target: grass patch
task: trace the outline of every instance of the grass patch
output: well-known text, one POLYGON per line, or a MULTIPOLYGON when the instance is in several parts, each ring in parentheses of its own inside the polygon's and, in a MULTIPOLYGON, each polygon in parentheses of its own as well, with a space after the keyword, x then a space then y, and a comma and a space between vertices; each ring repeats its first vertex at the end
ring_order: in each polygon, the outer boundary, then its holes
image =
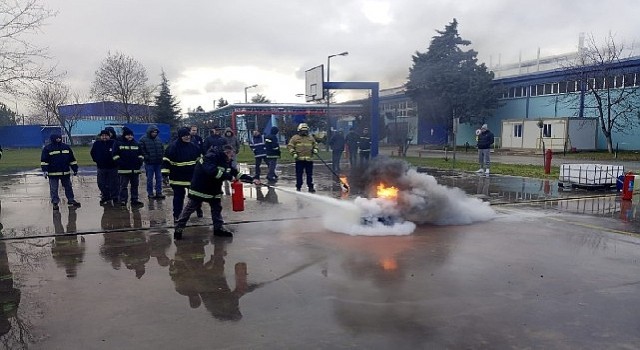
MULTIPOLYGON (((42 148, 22 148, 20 149, 5 149, 0 163, 0 173, 6 174, 11 172, 28 170, 33 169, 40 169, 40 160, 42 148)), ((90 167, 95 165, 90 156, 90 146, 72 146, 73 151, 80 167, 90 167)), ((242 145, 238 157, 238 162, 253 164, 255 163, 253 154, 251 150, 247 145, 242 145)), ((286 149, 286 145, 281 145, 282 157, 279 161, 286 163, 293 162, 293 158, 286 149)), ((330 152, 321 151, 320 156, 326 161, 330 161, 331 157, 330 152)))
MULTIPOLYGON (((537 178, 546 179, 553 179, 559 177, 559 167, 551 167, 551 174, 544 174, 544 169, 542 166, 532 165, 493 163, 491 165, 491 173, 494 174, 537 178)), ((440 158, 405 157, 401 158, 413 165, 431 168, 447 170, 455 170, 472 172, 476 171, 479 167, 477 162, 473 162, 461 160, 455 160, 455 168, 451 159, 447 160, 440 158)))
POLYGON ((616 158, 615 154, 608 153, 607 151, 595 151, 589 152, 568 153, 564 156, 562 153, 558 154, 554 154, 554 158, 555 157, 570 159, 580 159, 596 161, 640 161, 640 152, 636 151, 619 151, 616 158))

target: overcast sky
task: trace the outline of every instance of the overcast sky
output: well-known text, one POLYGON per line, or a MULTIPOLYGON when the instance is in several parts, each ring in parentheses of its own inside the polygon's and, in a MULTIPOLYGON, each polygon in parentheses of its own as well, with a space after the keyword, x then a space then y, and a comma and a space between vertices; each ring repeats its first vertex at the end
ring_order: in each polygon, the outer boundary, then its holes
MULTIPOLYGON (((304 92, 304 70, 326 63, 328 55, 348 50, 349 56, 331 58, 331 81, 379 81, 381 88, 398 86, 405 82, 413 53, 426 50, 432 37, 455 17, 458 21, 460 37, 471 41, 481 61, 509 63, 517 62, 519 55, 524 59, 535 59, 539 47, 543 56, 576 51, 580 31, 602 40, 610 31, 629 46, 640 42, 640 1, 600 0, 539 0, 530 2, 499 0, 466 1, 428 0, 323 0, 319 1, 285 0, 182 0, 42 0, 49 7, 59 13, 49 20, 35 40, 48 47, 59 69, 67 72, 66 80, 76 91, 87 92, 99 65, 109 51, 118 51, 133 57, 145 66, 151 83, 159 84, 161 68, 165 71, 173 93, 180 102, 183 112, 201 105, 205 110, 213 109, 213 101, 222 97, 232 102, 244 102, 244 87, 258 83, 258 88, 249 89, 249 98, 258 92, 275 102, 304 102, 294 94, 304 92)), ((343 100, 349 95, 342 93, 338 98, 343 100)))

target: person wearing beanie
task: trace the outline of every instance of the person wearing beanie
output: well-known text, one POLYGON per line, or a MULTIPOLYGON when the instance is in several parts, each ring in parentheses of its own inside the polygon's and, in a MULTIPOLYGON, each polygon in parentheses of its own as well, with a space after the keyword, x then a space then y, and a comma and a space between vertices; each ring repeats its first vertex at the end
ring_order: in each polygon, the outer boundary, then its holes
POLYGON ((494 135, 488 128, 488 124, 483 124, 480 129, 480 133, 477 135, 477 144, 479 161, 480 169, 475 172, 483 175, 489 176, 490 172, 490 148, 494 143, 494 135))
POLYGON ((113 156, 116 141, 113 139, 109 130, 105 129, 100 132, 99 137, 93 144, 91 149, 90 154, 97 167, 97 181, 101 196, 100 205, 102 206, 118 200, 119 188, 117 168, 113 156))
POLYGON ((144 158, 140 149, 139 144, 135 141, 133 131, 127 127, 123 127, 122 132, 122 140, 118 142, 114 152, 113 158, 118 168, 118 174, 120 186, 120 190, 118 200, 121 207, 126 207, 128 198, 128 192, 130 192, 131 208, 142 207, 143 203, 139 201, 139 176, 141 172, 141 168, 144 158))
MULTIPOLYGON (((191 142, 191 137, 190 129, 184 126, 178 130, 178 138, 169 144, 164 153, 162 171, 163 175, 169 178, 169 184, 173 191, 173 213, 174 221, 178 221, 177 220, 184 207, 184 202, 187 191, 191 185, 191 181, 196 164, 201 155, 200 148, 195 144, 191 142)), ((199 218, 203 216, 201 208, 197 208, 199 218)))
POLYGON ((149 199, 164 199, 165 197, 162 193, 162 176, 161 171, 163 160, 164 148, 163 143, 159 135, 159 128, 155 125, 150 125, 147 130, 145 135, 139 140, 140 147, 144 160, 146 179, 146 188, 149 199))
POLYGON ((266 158, 266 162, 268 167, 267 179, 268 183, 273 183, 277 182, 278 177, 275 172, 276 170, 277 162, 281 155, 281 151, 279 145, 278 135, 279 130, 277 127, 273 126, 270 131, 270 134, 265 137, 266 158))
POLYGON ((57 133, 53 133, 50 137, 50 143, 43 148, 41 155, 41 168, 45 177, 49 182, 51 203, 53 204, 53 211, 59 210, 59 205, 60 199, 58 193, 60 183, 62 183, 69 208, 75 209, 81 206, 75 199, 70 177, 72 172, 77 177, 78 169, 77 162, 72 149, 67 144, 63 143, 61 134, 57 133))

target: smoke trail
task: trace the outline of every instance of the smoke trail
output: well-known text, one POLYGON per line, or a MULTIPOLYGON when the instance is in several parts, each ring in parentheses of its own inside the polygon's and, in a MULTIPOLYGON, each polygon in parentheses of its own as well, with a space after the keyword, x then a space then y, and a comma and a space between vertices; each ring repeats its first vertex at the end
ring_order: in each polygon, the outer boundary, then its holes
POLYGON ((410 168, 405 161, 379 157, 372 161, 362 177, 365 185, 365 191, 371 195, 375 193, 375 187, 381 182, 388 186, 393 186, 399 188, 398 201, 398 211, 400 216, 406 220, 420 224, 427 223, 443 225, 469 224, 475 222, 488 220, 495 217, 495 213, 488 204, 474 197, 470 197, 460 189, 447 187, 439 184, 433 176, 417 172, 414 168, 410 168))

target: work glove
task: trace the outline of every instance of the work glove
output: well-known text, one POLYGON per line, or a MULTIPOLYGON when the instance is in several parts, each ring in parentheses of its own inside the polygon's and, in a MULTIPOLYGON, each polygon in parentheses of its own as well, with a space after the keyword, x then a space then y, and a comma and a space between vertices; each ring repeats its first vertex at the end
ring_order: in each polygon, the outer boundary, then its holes
POLYGON ((293 153, 293 157, 295 161, 296 160, 298 159, 298 154, 297 153, 293 153))
POLYGON ((317 149, 313 149, 313 153, 316 154, 318 154, 318 149, 316 148, 317 149))
POLYGON ((44 172, 43 174, 45 179, 48 179, 48 172, 44 172))

